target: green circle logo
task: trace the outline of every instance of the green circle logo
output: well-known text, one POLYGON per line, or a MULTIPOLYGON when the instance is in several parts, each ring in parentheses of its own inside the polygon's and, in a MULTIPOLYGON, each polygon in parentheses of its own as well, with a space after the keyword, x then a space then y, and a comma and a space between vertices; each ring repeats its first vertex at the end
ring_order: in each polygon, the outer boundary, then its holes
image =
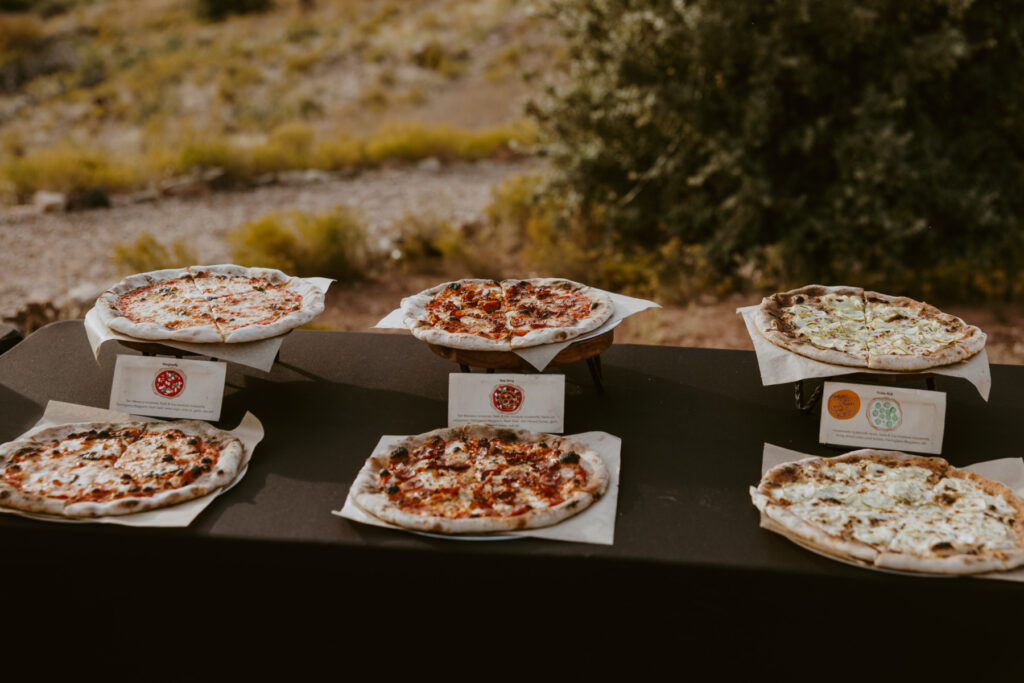
POLYGON ((903 416, 901 407, 896 400, 889 398, 876 397, 869 401, 866 416, 871 427, 880 431, 891 431, 896 429, 901 425, 903 416))

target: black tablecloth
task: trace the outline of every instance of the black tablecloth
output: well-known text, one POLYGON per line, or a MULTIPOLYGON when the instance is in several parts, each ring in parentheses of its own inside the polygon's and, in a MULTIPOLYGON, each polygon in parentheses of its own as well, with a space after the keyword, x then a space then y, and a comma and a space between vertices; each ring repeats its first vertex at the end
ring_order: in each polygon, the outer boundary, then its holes
MULTIPOLYGON (((840 451, 817 443, 819 416, 795 410, 792 385, 763 387, 752 352, 616 344, 602 355, 606 392, 597 393, 584 363, 552 370, 566 373, 566 433, 603 430, 622 438, 622 467, 614 546, 527 540, 493 542, 443 540, 361 525, 329 514, 342 506, 349 485, 382 434, 415 434, 445 425, 448 373, 458 370, 409 335, 299 331, 286 337, 277 363, 269 373, 229 364, 221 427, 233 428, 249 410, 263 422, 266 432, 243 481, 215 501, 188 529, 139 529, 93 524, 47 523, 0 514, 4 557, 39 579, 78 570, 142 582, 148 571, 170 576, 228 573, 239 593, 231 609, 287 610, 297 605, 374 610, 383 620, 413 604, 445 604, 453 593, 500 605, 510 619, 522 602, 539 593, 573 604, 573 611, 619 633, 696 638, 771 638, 778 618, 803 615, 810 629, 896 622, 917 633, 948 617, 952 605, 969 605, 975 624, 1024 604, 1024 585, 1000 581, 908 577, 850 567, 815 555, 761 528, 747 489, 758 481, 764 442, 812 454, 831 455, 840 451)), ((107 407, 116 353, 134 353, 112 343, 103 348, 99 365, 93 360, 81 321, 48 325, 0 357, 0 438, 7 441, 33 425, 50 399, 107 407)), ((957 466, 1021 453, 1016 430, 1024 400, 1024 366, 992 366, 993 390, 987 404, 967 382, 937 376, 935 388, 948 394, 944 456, 957 466)))

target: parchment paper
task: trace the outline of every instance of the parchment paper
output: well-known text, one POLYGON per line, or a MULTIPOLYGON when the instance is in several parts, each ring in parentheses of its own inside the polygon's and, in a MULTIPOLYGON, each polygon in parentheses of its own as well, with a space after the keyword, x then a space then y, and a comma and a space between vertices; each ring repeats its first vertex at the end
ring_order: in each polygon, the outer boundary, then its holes
MULTIPOLYGON (((859 373, 905 376, 909 373, 874 370, 866 368, 849 367, 820 362, 782 348, 765 339, 758 330, 753 315, 760 305, 755 305, 736 309, 743 318, 755 349, 763 385, 783 384, 811 378, 828 377, 859 373)), ((991 387, 991 376, 987 355, 984 349, 966 361, 951 365, 928 369, 921 372, 965 379, 975 386, 984 400, 988 400, 991 387)))
MULTIPOLYGON (((961 468, 1007 485, 1019 497, 1024 497, 1024 460, 1017 458, 1005 458, 978 463, 961 468)), ((771 469, 782 464, 796 461, 814 456, 766 443, 763 448, 762 475, 771 469)), ((1013 570, 970 575, 972 578, 976 578, 1024 582, 1024 567, 1013 570)), ((843 560, 830 556, 804 545, 808 550, 837 561, 870 570, 924 577, 947 577, 951 575, 937 575, 882 569, 843 560)), ((771 529, 772 521, 761 513, 761 527, 771 529)))
MULTIPOLYGON (((513 350, 514 353, 525 360, 538 371, 543 371, 556 355, 573 343, 599 336, 619 325, 624 319, 641 311, 651 308, 660 308, 660 305, 654 302, 600 290, 611 298, 614 310, 610 318, 597 329, 566 341, 513 350)), ((376 324, 374 328, 391 329, 409 329, 405 323, 405 316, 400 308, 391 312, 376 324)))
MULTIPOLYGON (((85 320, 86 333, 95 358, 98 362, 101 347, 106 343, 112 341, 124 341, 140 343, 159 344, 194 354, 236 363, 268 372, 272 369, 273 364, 284 338, 291 332, 267 339, 241 343, 191 343, 168 340, 150 340, 135 338, 114 332, 102 322, 95 305, 86 315, 85 320)), ((334 280, 325 278, 316 277, 305 279, 325 293, 334 280)))
MULTIPOLYGON (((613 545, 620 465, 621 439, 608 433, 598 431, 566 436, 583 442, 593 448, 601 457, 609 471, 610 481, 604 496, 580 513, 552 526, 536 529, 527 529, 482 535, 451 535, 425 534, 435 537, 458 540, 501 540, 523 537, 542 538, 552 540, 613 545)), ((331 514, 366 524, 418 533, 385 522, 367 513, 351 501, 351 488, 342 509, 331 514)), ((381 438, 370 457, 385 453, 406 436, 385 435, 381 438)))
MULTIPOLYGON (((72 523, 96 523, 138 527, 187 527, 215 498, 231 488, 243 478, 247 470, 247 465, 257 444, 261 441, 264 435, 262 424, 253 414, 247 412, 239 426, 228 432, 242 441, 245 450, 241 471, 231 484, 207 495, 169 507, 129 514, 94 518, 70 518, 27 512, 0 507, 0 512, 48 521, 72 523)), ((43 415, 34 426, 15 440, 27 437, 47 427, 80 422, 157 421, 152 418, 130 415, 126 413, 50 400, 43 415)))

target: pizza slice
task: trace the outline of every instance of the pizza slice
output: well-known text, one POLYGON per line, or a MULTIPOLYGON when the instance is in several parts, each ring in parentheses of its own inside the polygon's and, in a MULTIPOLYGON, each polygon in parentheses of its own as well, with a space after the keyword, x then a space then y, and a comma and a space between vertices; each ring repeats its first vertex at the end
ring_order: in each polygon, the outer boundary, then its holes
POLYGON ((470 279, 443 284, 403 300, 402 306, 411 322, 411 329, 416 336, 431 343, 477 350, 510 350, 510 345, 501 286, 493 280, 470 279))
POLYGON ((597 328, 612 315, 613 306, 609 298, 600 291, 572 281, 557 279, 533 279, 529 280, 504 280, 502 286, 508 326, 510 331, 512 348, 521 348, 571 339, 597 328))

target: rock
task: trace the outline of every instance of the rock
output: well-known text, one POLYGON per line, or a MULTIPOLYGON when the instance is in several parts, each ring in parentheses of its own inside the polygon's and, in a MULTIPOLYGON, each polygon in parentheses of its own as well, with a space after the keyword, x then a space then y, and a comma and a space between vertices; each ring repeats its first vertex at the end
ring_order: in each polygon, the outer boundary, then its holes
POLYGON ((441 170, 442 166, 440 160, 434 157, 430 157, 422 160, 416 165, 419 170, 430 172, 437 172, 441 170))
POLYGON ((66 200, 65 195, 60 193, 39 190, 33 196, 32 203, 36 208, 45 213, 53 213, 64 209, 66 200))
POLYGON ((75 211, 100 208, 111 208, 111 200, 106 190, 100 187, 95 187, 87 190, 72 192, 68 197, 65 207, 65 211, 75 211))

